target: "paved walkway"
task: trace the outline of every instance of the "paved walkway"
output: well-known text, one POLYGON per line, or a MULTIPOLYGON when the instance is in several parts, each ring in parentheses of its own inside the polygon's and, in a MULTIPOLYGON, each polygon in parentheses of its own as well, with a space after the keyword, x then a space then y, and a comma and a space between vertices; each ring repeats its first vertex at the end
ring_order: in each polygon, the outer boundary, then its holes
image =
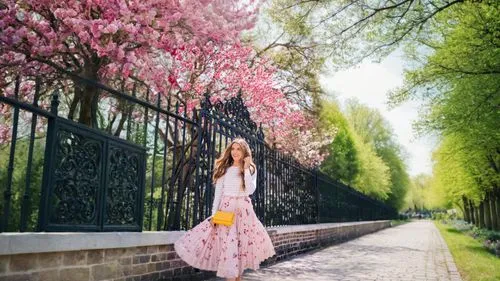
MULTIPOLYGON (((450 253, 438 230, 431 221, 416 221, 370 234, 351 241, 308 254, 302 255, 257 271, 248 271, 244 276, 244 281, 254 281, 258 280, 269 281, 305 280, 324 281, 332 281, 339 280, 348 281, 361 280, 365 281, 376 280, 390 281, 395 280, 406 280, 410 281, 435 280, 460 281, 461 279, 450 253)), ((224 280, 218 278, 212 280, 224 280)))

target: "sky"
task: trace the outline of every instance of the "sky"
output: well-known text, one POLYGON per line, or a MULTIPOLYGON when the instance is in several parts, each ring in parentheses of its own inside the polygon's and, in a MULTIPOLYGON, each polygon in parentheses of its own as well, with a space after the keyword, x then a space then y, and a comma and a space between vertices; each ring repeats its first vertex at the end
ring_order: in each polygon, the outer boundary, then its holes
POLYGON ((407 102, 395 108, 390 110, 386 104, 388 91, 395 88, 403 83, 403 70, 404 62, 401 57, 401 53, 395 52, 379 63, 366 61, 353 68, 333 73, 325 73, 320 78, 321 85, 327 93, 333 93, 333 95, 342 105, 348 98, 356 98, 362 103, 372 108, 378 109, 391 125, 398 143, 404 147, 407 153, 405 161, 407 165, 410 176, 414 176, 421 173, 432 174, 431 154, 435 146, 435 141, 429 137, 423 137, 417 138, 413 132, 412 127, 412 122, 418 118, 418 109, 420 105, 417 101, 407 102))

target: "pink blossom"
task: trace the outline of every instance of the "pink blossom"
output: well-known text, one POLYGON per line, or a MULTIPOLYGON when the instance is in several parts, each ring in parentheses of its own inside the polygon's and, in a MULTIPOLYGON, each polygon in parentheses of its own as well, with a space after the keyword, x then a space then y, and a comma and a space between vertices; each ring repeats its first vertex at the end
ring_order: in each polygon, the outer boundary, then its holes
MULTIPOLYGON (((321 138, 320 134, 305 134, 300 132, 314 128, 314 122, 279 90, 285 81, 278 80, 277 70, 267 58, 256 58, 252 48, 244 46, 239 42, 239 35, 254 25, 260 1, 228 0, 190 0, 180 1, 146 0, 128 2, 124 1, 27 0, 20 6, 16 0, 4 0, 4 8, 0 10, 0 64, 9 62, 15 66, 0 70, 0 79, 7 79, 18 74, 41 75, 45 76, 55 73, 54 65, 72 71, 91 70, 95 73, 86 73, 105 83, 116 83, 114 87, 121 87, 123 81, 125 91, 131 93, 133 86, 132 77, 140 79, 153 93, 161 92, 164 96, 179 97, 185 101, 188 112, 199 106, 204 93, 210 93, 212 101, 229 99, 240 91, 254 121, 263 125, 269 143, 278 144, 286 151, 293 153, 304 162, 316 163, 321 157, 319 150, 321 143, 314 140, 321 138), (50 60, 50 66, 44 63, 50 60)), ((20 89, 26 100, 32 99, 32 84, 20 89)), ((118 114, 120 110, 114 103, 108 112, 118 114)), ((137 92, 138 97, 145 98, 146 91, 137 92)), ((141 113, 133 113, 133 119, 141 118, 141 113)), ((42 106, 48 106, 47 101, 41 101, 42 106)))
POLYGON ((10 140, 11 132, 11 126, 10 126, 7 124, 1 124, 0 122, 0 144, 6 143, 6 142, 10 140))

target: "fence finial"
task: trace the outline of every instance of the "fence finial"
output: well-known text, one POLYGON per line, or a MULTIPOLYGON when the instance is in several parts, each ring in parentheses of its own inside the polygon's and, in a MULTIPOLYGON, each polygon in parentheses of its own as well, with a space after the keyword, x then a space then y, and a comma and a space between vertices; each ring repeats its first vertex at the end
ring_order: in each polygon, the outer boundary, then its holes
POLYGON ((59 90, 54 90, 52 94, 51 107, 51 112, 52 114, 57 115, 58 113, 58 107, 60 102, 59 101, 59 90))
POLYGON ((260 122, 258 130, 257 135, 260 141, 261 139, 261 142, 265 138, 262 126, 262 122, 260 122))
POLYGON ((210 104, 210 96, 208 91, 204 93, 204 99, 201 104, 201 108, 204 109, 208 109, 210 104))

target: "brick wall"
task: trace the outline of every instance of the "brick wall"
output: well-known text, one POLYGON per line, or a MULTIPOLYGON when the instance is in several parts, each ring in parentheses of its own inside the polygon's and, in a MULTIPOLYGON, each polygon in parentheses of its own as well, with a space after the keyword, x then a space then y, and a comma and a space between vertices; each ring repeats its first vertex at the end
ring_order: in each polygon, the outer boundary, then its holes
POLYGON ((181 280, 201 279, 214 275, 208 272, 201 272, 190 267, 180 259, 175 252, 172 245, 162 245, 158 246, 151 246, 94 250, 86 250, 63 252, 8 255, 0 256, 0 281, 26 281, 30 280, 37 281, 76 280, 74 281, 95 280, 137 281, 146 280, 174 280, 174 278, 181 280))
POLYGON ((269 231, 276 252, 275 256, 267 260, 263 265, 268 265, 293 256, 317 249, 336 244, 367 234, 383 229, 390 226, 390 221, 378 221, 380 222, 333 224, 325 224, 315 229, 305 230, 301 225, 294 230, 294 226, 286 227, 284 231, 280 231, 280 229, 269 231))
MULTIPOLYGON (((131 234, 125 233, 103 234, 73 234, 89 236, 87 241, 82 241, 74 236, 75 242, 65 247, 74 249, 79 244, 90 245, 85 249, 66 251, 61 251, 57 238, 45 233, 41 241, 32 241, 38 239, 36 234, 20 239, 14 234, 0 234, 0 246, 9 244, 10 254, 0 247, 0 281, 55 281, 59 280, 92 281, 104 280, 123 281, 158 280, 202 280, 216 275, 212 272, 200 271, 189 266, 180 259, 174 251, 172 235, 168 235, 169 239, 163 239, 166 244, 161 244, 162 239, 157 237, 149 242, 156 245, 117 248, 128 244, 148 244, 147 239, 139 239, 139 242, 127 242, 117 239, 129 235, 134 235, 138 237, 147 237, 149 233, 137 233, 131 234), (107 239, 112 239, 110 243, 92 243, 93 239, 97 239, 101 235, 107 239), (53 243, 58 246, 37 245, 48 239, 56 239, 53 243), (30 247, 26 243, 33 243, 32 251, 37 253, 18 253, 22 247, 24 251, 29 251, 30 247), (103 249, 103 244, 108 244, 111 248, 103 249), (58 251, 50 252, 51 248, 58 251), (119 235, 114 239, 112 235, 119 235)), ((269 265, 289 257, 326 246, 334 244, 385 228, 389 226, 389 222, 385 221, 375 222, 291 226, 268 229, 277 254, 262 265, 269 265)), ((63 239, 71 241, 72 235, 66 235, 63 239)))

